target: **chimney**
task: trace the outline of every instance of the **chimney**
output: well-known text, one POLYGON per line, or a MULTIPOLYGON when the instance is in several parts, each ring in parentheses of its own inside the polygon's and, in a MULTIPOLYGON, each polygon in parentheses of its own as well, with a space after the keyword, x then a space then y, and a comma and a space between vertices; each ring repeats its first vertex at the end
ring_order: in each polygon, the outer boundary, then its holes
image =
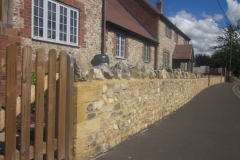
POLYGON ((163 3, 162 0, 158 0, 156 6, 157 4, 157 9, 161 12, 159 13, 163 13, 162 10, 163 3))

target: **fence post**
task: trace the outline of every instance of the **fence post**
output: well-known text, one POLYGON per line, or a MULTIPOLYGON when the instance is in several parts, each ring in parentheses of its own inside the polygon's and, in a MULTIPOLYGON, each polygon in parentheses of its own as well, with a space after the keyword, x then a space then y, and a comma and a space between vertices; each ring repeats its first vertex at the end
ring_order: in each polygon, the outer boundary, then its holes
POLYGON ((32 54, 32 50, 30 46, 26 46, 25 48, 24 46, 22 57, 22 77, 21 104, 21 147, 20 154, 21 160, 25 160, 29 159, 30 139, 30 122, 31 102, 31 96, 30 98, 31 92, 31 70, 32 54))
POLYGON ((17 49, 16 45, 12 44, 11 44, 7 46, 6 65, 6 110, 5 129, 5 143, 6 141, 5 145, 5 158, 6 160, 10 160, 15 159, 16 145, 16 109, 17 83, 17 49))
POLYGON ((45 68, 44 66, 45 62, 45 52, 44 48, 41 48, 37 50, 36 65, 36 88, 35 95, 36 99, 35 100, 36 104, 35 113, 35 124, 34 147, 34 159, 37 160, 42 160, 43 156, 43 132, 44 114, 44 86, 45 68))
POLYGON ((57 67, 56 69, 57 63, 56 64, 57 58, 57 54, 56 50, 52 49, 49 52, 48 77, 48 82, 47 101, 47 121, 46 125, 47 131, 46 139, 47 143, 46 150, 47 148, 46 157, 48 159, 54 159, 54 145, 55 133, 55 129, 56 103, 56 73, 57 67))
POLYGON ((73 158, 73 93, 74 75, 74 61, 75 61, 74 57, 68 54, 67 57, 67 78, 68 76, 67 83, 67 92, 66 96, 67 96, 66 121, 66 137, 65 135, 66 141, 66 147, 65 160, 72 160, 73 158))
POLYGON ((58 118, 57 131, 57 137, 58 143, 57 148, 57 159, 60 160, 65 158, 65 134, 66 116, 66 92, 67 66, 67 55, 66 51, 61 51, 60 54, 60 58, 59 83, 58 103, 58 109, 57 114, 58 112, 57 120, 58 118))

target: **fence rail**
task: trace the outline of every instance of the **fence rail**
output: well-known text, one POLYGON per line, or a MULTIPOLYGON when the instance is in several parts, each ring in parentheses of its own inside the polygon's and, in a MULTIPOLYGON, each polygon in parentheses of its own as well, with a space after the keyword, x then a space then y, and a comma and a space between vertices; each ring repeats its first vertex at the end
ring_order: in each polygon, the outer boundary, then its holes
POLYGON ((73 140, 72 131, 73 121, 72 117, 73 97, 73 64, 74 59, 64 51, 61 51, 59 56, 60 62, 57 61, 57 50, 51 49, 48 54, 49 59, 45 62, 45 48, 38 48, 36 54, 36 59, 32 61, 32 48, 29 46, 24 47, 22 51, 22 56, 21 89, 21 95, 17 97, 17 66, 18 62, 17 55, 17 47, 13 44, 7 45, 6 62, 6 103, 5 110, 1 110, 0 115, 0 130, 4 129, 4 132, 0 133, 0 139, 1 143, 0 150, 0 160, 20 159, 23 160, 32 159, 39 160, 45 158, 48 160, 53 160, 54 158, 67 160, 72 159, 73 153, 73 140), (21 126, 20 133, 17 134, 16 127, 16 116, 20 114, 21 112, 21 126), (32 71, 36 73, 36 85, 31 84, 32 71), (31 116, 34 116, 35 121, 31 125, 31 116), (34 114, 30 114, 34 107, 35 111, 34 114), (35 102, 33 107, 31 104, 35 102))

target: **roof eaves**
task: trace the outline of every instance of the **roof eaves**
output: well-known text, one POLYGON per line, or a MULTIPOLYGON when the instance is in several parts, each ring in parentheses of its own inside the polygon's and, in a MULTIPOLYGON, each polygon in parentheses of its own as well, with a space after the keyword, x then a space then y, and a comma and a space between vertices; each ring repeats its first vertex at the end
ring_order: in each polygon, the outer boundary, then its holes
POLYGON ((132 34, 145 39, 153 43, 158 44, 160 43, 156 40, 151 39, 142 35, 132 31, 125 28, 110 21, 106 20, 107 23, 124 31, 132 34))

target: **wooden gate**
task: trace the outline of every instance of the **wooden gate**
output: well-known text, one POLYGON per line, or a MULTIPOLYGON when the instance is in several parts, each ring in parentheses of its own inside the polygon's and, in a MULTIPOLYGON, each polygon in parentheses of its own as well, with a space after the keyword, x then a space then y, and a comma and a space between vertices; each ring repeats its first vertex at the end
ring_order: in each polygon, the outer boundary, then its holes
POLYGON ((52 49, 49 51, 48 60, 45 62, 45 49, 41 48, 36 51, 36 59, 32 61, 32 51, 31 47, 27 46, 23 48, 22 52, 21 67, 21 95, 17 97, 17 47, 13 44, 7 45, 6 62, 6 101, 5 109, 2 109, 0 113, 0 130, 3 130, 0 137, 1 141, 0 156, 0 160, 24 160, 31 159, 38 160, 43 159, 52 160, 56 159, 60 160, 65 159, 65 160, 72 159, 73 153, 73 138, 72 134, 73 120, 72 112, 73 104, 73 81, 74 59, 64 51, 60 52, 58 61, 56 50, 52 49), (20 114, 21 126, 18 134, 16 130, 16 116, 20 114), (36 78, 36 85, 31 84, 32 77, 34 78, 33 73, 36 78), (31 117, 34 117, 34 121, 31 123, 31 117))

